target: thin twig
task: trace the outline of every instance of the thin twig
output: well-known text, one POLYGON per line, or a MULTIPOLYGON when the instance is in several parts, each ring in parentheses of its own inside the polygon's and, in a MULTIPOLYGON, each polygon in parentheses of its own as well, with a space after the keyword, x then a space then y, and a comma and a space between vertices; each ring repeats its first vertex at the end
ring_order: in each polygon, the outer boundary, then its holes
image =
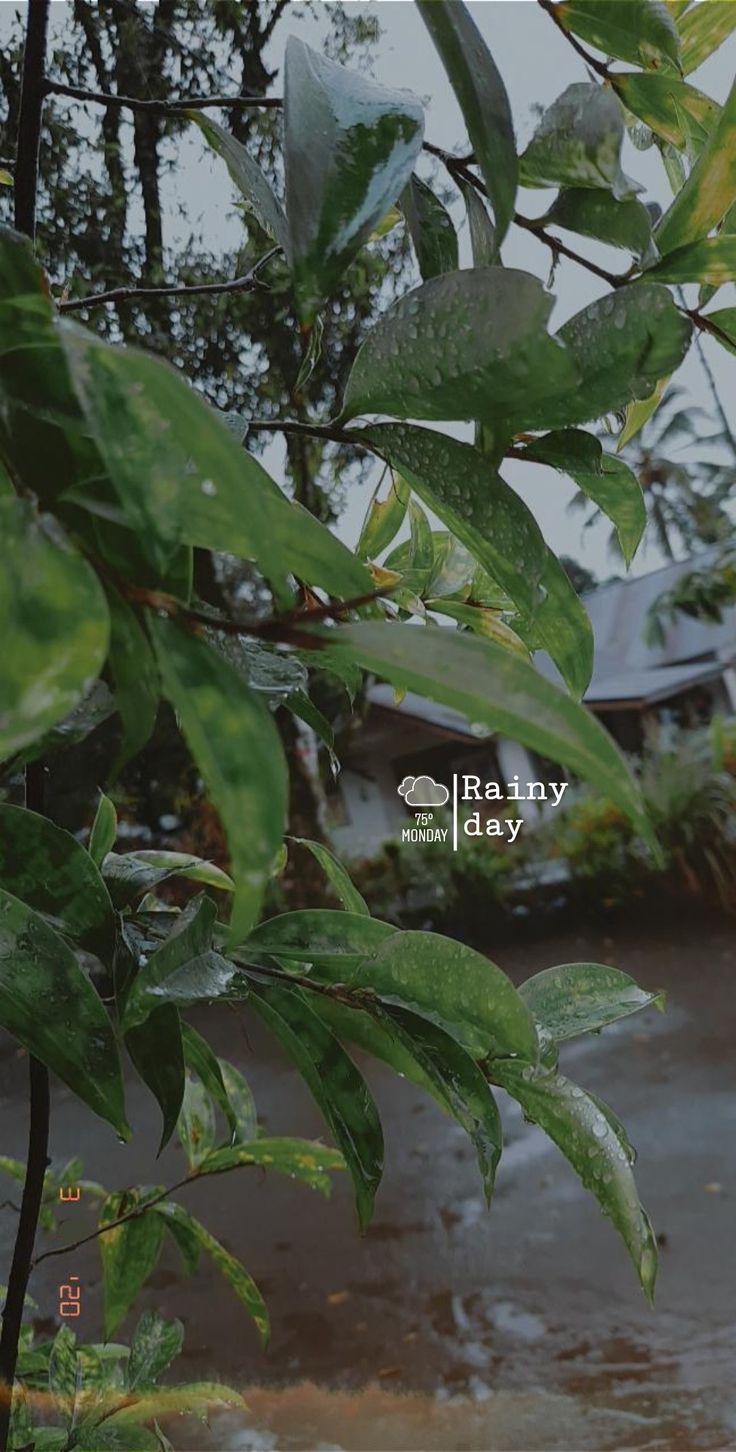
POLYGON ((338 443, 353 444, 360 444, 361 440, 357 431, 344 430, 334 425, 326 425, 297 420, 262 420, 254 419, 248 421, 248 432, 259 431, 282 432, 318 438, 338 443))
POLYGON ((108 304, 116 304, 137 299, 149 299, 161 297, 171 297, 184 298, 201 295, 217 295, 229 293, 254 291, 260 284, 260 272, 273 258, 281 253, 281 247, 275 246, 260 258, 247 273, 237 278, 220 282, 192 284, 175 284, 150 287, 133 284, 68 300, 64 299, 58 301, 59 311, 66 312, 77 311, 108 304))
MULTIPOLYGON (((138 1218, 164 1199, 190 1184, 207 1177, 199 1172, 183 1179, 135 1207, 130 1211, 113 1220, 74 1242, 45 1251, 33 1259, 30 1270, 34 1270, 45 1260, 76 1250, 106 1233, 131 1220, 138 1218)), ((211 1173, 226 1173, 222 1170, 211 1173)))
POLYGON ((87 103, 118 107, 161 115, 180 115, 188 110, 200 110, 210 108, 237 109, 257 108, 266 109, 278 109, 283 105, 281 97, 224 95, 180 97, 168 101, 123 95, 116 93, 98 92, 52 80, 46 80, 44 88, 45 94, 63 96, 87 103))
POLYGON ((540 7, 548 14, 570 45, 585 62, 590 67, 605 80, 609 79, 610 73, 609 68, 602 62, 588 52, 567 28, 557 11, 557 5, 550 0, 537 0, 540 7))

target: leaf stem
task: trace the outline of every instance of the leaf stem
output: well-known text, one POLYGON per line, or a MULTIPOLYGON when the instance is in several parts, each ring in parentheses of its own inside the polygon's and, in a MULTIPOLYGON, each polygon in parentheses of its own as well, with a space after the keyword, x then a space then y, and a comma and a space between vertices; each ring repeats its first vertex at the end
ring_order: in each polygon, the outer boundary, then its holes
POLYGON ((585 62, 590 67, 604 80, 608 80, 610 76, 609 68, 586 50, 567 28, 557 11, 557 5, 550 0, 537 0, 538 4, 550 17, 571 46, 585 62))

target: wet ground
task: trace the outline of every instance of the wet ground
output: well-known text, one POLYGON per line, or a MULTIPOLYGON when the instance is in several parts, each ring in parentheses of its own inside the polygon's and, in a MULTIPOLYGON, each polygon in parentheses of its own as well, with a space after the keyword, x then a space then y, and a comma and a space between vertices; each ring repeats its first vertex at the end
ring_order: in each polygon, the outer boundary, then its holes
MULTIPOLYGON (((168 1247, 141 1303, 181 1317, 187 1329, 179 1376, 204 1377, 215 1372, 245 1391, 251 1414, 213 1418, 210 1429, 170 1428, 176 1445, 266 1452, 270 1449, 466 1449, 525 1452, 541 1449, 666 1449, 679 1452, 736 1447, 736 1082, 736 941, 730 925, 673 925, 671 942, 660 932, 562 937, 503 951, 497 958, 517 980, 551 963, 591 958, 615 962, 645 985, 669 990, 669 1013, 649 1012, 566 1048, 564 1070, 613 1104, 639 1149, 638 1182, 663 1244, 656 1310, 648 1310, 619 1239, 553 1146, 506 1101, 502 1103, 507 1139, 493 1210, 486 1212, 471 1151, 463 1135, 420 1093, 380 1068, 369 1070, 387 1134, 387 1169, 374 1224, 362 1240, 357 1233, 348 1184, 341 1175, 330 1203, 302 1187, 245 1171, 188 1190, 185 1203, 247 1264, 266 1294, 274 1326, 271 1347, 263 1355, 243 1309, 206 1264, 190 1282, 182 1279, 175 1251, 168 1247)), ((152 1158, 153 1124, 144 1090, 134 1089, 130 1107, 136 1127, 151 1126, 129 1149, 97 1130, 61 1087, 56 1087, 53 1155, 83 1154, 86 1172, 110 1185, 173 1180, 183 1172, 179 1152, 169 1149, 157 1167, 152 1158)), ((268 1131, 321 1135, 321 1122, 296 1074, 257 1027, 227 1013, 217 1018, 217 1046, 247 1072, 268 1131)), ((41 1315, 53 1313, 59 1279, 75 1273, 85 1289, 80 1333, 92 1340, 101 1330, 98 1251, 89 1248, 41 1266, 31 1287, 41 1315)), ((22 1154, 24 1066, 13 1057, 2 1062, 1 1150, 22 1154)), ((83 1223, 83 1210, 69 1206, 63 1232, 71 1240, 83 1223)), ((12 1233, 12 1213, 2 1212, 3 1241, 12 1233)))

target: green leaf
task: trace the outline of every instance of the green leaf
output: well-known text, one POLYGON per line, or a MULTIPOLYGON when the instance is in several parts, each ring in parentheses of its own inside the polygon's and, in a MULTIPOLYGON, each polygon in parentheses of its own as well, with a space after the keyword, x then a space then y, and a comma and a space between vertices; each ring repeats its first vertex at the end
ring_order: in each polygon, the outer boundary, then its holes
POLYGON ((175 918, 173 927, 168 936, 139 967, 126 998, 121 1026, 125 1032, 143 1022, 149 1014, 162 1000, 153 996, 152 991, 164 984, 176 970, 208 951, 211 944, 215 918, 215 907, 213 902, 202 893, 189 902, 183 912, 175 918))
POLYGON ((698 68, 728 37, 736 27, 736 12, 730 0, 706 0, 703 4, 693 6, 677 20, 677 28, 680 35, 682 67, 685 75, 698 68))
POLYGON ((580 430, 562 430, 548 434, 527 447, 525 456, 568 474, 588 497, 593 500, 614 524, 626 564, 630 563, 640 542, 646 523, 646 508, 640 484, 631 470, 620 458, 603 452, 599 439, 580 430))
POLYGON ((653 70, 679 70, 681 65, 678 29, 664 5, 657 0, 619 0, 601 4, 599 0, 563 0, 555 9, 555 17, 563 27, 610 56, 653 70))
POLYGON ((590 304, 564 325, 556 337, 574 357, 581 382, 578 397, 539 410, 534 427, 555 427, 586 421, 620 409, 632 400, 649 397, 658 380, 674 371, 687 352, 692 334, 691 321, 678 310, 667 288, 658 283, 639 282, 623 286, 590 304))
POLYGON ((406 482, 398 475, 392 474, 389 492, 385 500, 373 497, 366 516, 355 552, 362 558, 375 559, 385 550, 395 537, 403 522, 410 498, 410 489, 406 482))
POLYGON ((177 1319, 167 1320, 156 1312, 148 1310, 142 1314, 132 1338, 125 1385, 129 1391, 143 1391, 154 1385, 178 1355, 182 1348, 184 1331, 182 1323, 177 1319))
POLYGON ((102 874, 115 907, 121 910, 162 882, 174 876, 179 876, 222 891, 233 892, 235 886, 231 877, 213 863, 190 854, 152 849, 143 849, 139 851, 124 854, 108 853, 102 865, 102 874))
POLYGON ((379 424, 362 431, 360 436, 406 479, 417 494, 496 580, 521 609, 533 609, 546 558, 546 547, 538 525, 526 505, 479 451, 444 434, 408 424, 379 424))
POLYGON ((379 945, 345 978, 350 987, 371 990, 385 1003, 407 1009, 441 1028, 480 1055, 517 1055, 536 1062, 537 1042, 533 1019, 507 976, 491 961, 465 945, 431 932, 398 932, 379 945))
POLYGON ((211 1258, 216 1267, 225 1278, 253 1319, 258 1329, 263 1347, 267 1345, 270 1333, 269 1317, 263 1298, 256 1284, 243 1265, 217 1241, 213 1235, 183 1207, 171 1201, 161 1201, 153 1210, 166 1224, 171 1231, 175 1224, 178 1232, 183 1232, 183 1236, 198 1243, 211 1258))
POLYGON ((231 178, 263 229, 283 247, 287 247, 287 225, 285 213, 270 184, 257 162, 250 155, 245 147, 233 137, 231 133, 200 111, 192 110, 184 112, 188 119, 198 125, 210 147, 225 161, 231 178))
POLYGON ((472 722, 477 722, 563 764, 594 784, 629 816, 645 839, 652 842, 652 832, 638 789, 610 735, 595 718, 520 657, 476 637, 448 631, 427 631, 393 623, 361 622, 329 632, 333 649, 345 648, 364 667, 400 688, 405 688, 462 712, 472 722))
POLYGON ((427 610, 445 615, 466 627, 508 649, 515 651, 529 660, 529 650, 510 626, 506 624, 499 611, 476 605, 450 600, 427 598, 425 602, 427 610))
POLYGON ((113 907, 106 887, 93 860, 70 833, 58 827, 46 817, 21 807, 2 802, 0 806, 0 885, 32 908, 48 917, 64 933, 79 940, 87 948, 105 958, 112 952, 114 934, 113 907))
POLYGON ((196 1073, 214 1102, 221 1111, 229 1127, 233 1141, 238 1137, 239 1123, 225 1083, 222 1065, 209 1044, 189 1023, 181 1022, 181 1029, 184 1058, 187 1065, 196 1073))
POLYGON ((652 220, 646 207, 635 198, 618 202, 608 191, 582 188, 570 188, 561 191, 542 221, 546 227, 553 225, 602 242, 628 250, 634 257, 644 262, 655 260, 657 253, 652 244, 652 220))
POLYGON ((106 589, 110 620, 110 648, 108 666, 114 689, 115 707, 120 717, 122 732, 121 747, 111 774, 116 775, 126 763, 144 747, 154 730, 160 694, 158 671, 148 638, 136 613, 109 584, 106 589))
POLYGON ((487 1203, 491 1200, 497 1167, 503 1147, 502 1127, 494 1097, 482 1073, 475 1062, 454 1038, 426 1018, 394 1006, 381 1012, 378 1022, 386 1027, 415 1058, 423 1073, 432 1084, 434 1095, 467 1133, 475 1148, 487 1203))
POLYGON ((256 918, 270 874, 271 864, 282 839, 286 821, 287 793, 286 769, 280 737, 268 708, 231 667, 219 659, 204 642, 179 630, 172 622, 156 619, 151 622, 164 692, 177 712, 184 734, 226 831, 236 891, 230 930, 231 945, 243 938, 256 918))
POLYGON ((98 996, 67 944, 40 916, 15 897, 0 888, 0 1024, 59 1077, 94 1112, 111 1123, 122 1137, 130 1134, 124 1116, 123 1089, 115 1039, 110 1021, 98 996), (45 1004, 46 1012, 40 1014, 38 1005, 45 1004))
POLYGON ((544 114, 520 162, 521 183, 529 187, 563 186, 568 187, 606 189, 618 200, 625 200, 641 188, 622 172, 620 156, 625 129, 624 114, 620 103, 612 91, 597 84, 584 82, 571 84, 544 114))
MULTIPOLYGON (((531 631, 533 639, 531 649, 545 648, 554 662, 568 688, 579 701, 590 683, 593 666, 594 645, 592 628, 585 608, 573 587, 566 572, 555 555, 548 549, 542 581, 545 597, 535 614, 525 622, 531 631)), ((522 634, 522 622, 518 622, 518 630, 522 634)))
POLYGON ((189 1171, 196 1171, 214 1150, 216 1142, 216 1126, 214 1112, 209 1094, 202 1083, 187 1073, 185 1083, 183 1101, 177 1127, 180 1141, 186 1155, 189 1171))
POLYGON ((668 252, 665 258, 655 266, 649 269, 646 275, 671 284, 694 282, 706 283, 718 287, 736 279, 736 236, 722 233, 716 236, 705 238, 668 252))
POLYGON ((493 207, 498 245, 503 241, 514 213, 518 168, 511 110, 503 81, 490 52, 467 7, 458 0, 451 4, 439 4, 434 0, 419 0, 419 10, 435 45, 462 112, 472 147, 493 207))
POLYGON ((272 1138, 264 1136, 252 1142, 213 1150, 200 1164, 200 1173, 205 1174, 226 1172, 239 1167, 255 1165, 265 1169, 273 1169, 318 1190, 326 1196, 330 1196, 332 1185, 328 1172, 345 1169, 345 1160, 341 1153, 316 1141, 284 1137, 272 1138))
POLYGON ((362 913, 336 911, 328 909, 304 909, 283 914, 259 924, 249 938, 242 951, 246 958, 251 949, 299 961, 316 961, 323 968, 332 966, 340 977, 384 940, 396 931, 392 926, 362 913))
POLYGON ((322 56, 293 35, 287 41, 284 92, 286 203, 289 236, 288 250, 301 324, 311 324, 323 300, 333 292, 344 270, 396 200, 409 179, 423 139, 423 108, 406 93, 388 90, 322 56))
MULTIPOLYGON (((52 499, 80 479, 93 478, 101 472, 99 456, 88 433, 68 372, 57 331, 57 316, 43 271, 37 263, 30 240, 6 227, 0 227, 0 453, 10 475, 43 500, 52 499)), ((12 569, 12 548, 7 548, 6 565, 12 569)), ((5 526, 1 535, 7 539, 5 526)))
POLYGON ((657 1267, 657 1247, 651 1224, 639 1201, 628 1155, 607 1110, 577 1086, 558 1073, 531 1072, 520 1065, 504 1063, 494 1065, 493 1076, 520 1104, 526 1116, 538 1124, 560 1149, 622 1236, 648 1299, 652 1301, 657 1267))
POLYGON ((209 950, 186 960, 156 982, 151 981, 144 984, 139 978, 140 993, 135 1002, 135 1016, 144 1016, 163 1003, 170 1003, 183 1010, 203 1002, 226 1001, 240 1002, 250 996, 250 982, 245 973, 217 951, 209 950))
POLYGON ((428 185, 413 174, 400 197, 400 205, 411 237, 420 271, 423 280, 458 268, 458 243, 452 220, 446 208, 428 185))
MULTIPOLYGON (((161 1452, 161 1442, 155 1433, 140 1425, 131 1425, 130 1420, 119 1426, 111 1417, 102 1426, 98 1425, 93 1422, 89 1425, 80 1426, 75 1436, 74 1447, 80 1452, 161 1452)), ((37 1442, 36 1447, 41 1451, 41 1443, 37 1442)))
POLYGON ((736 352, 736 308, 723 308, 706 315, 718 331, 711 334, 729 351, 736 352))
POLYGON ((126 1047, 137 1071, 158 1102, 163 1117, 162 1132, 158 1150, 159 1155, 169 1141, 176 1128, 185 1092, 185 1080, 181 1030, 178 1012, 175 1007, 166 1004, 154 1008, 145 1021, 129 1029, 125 1036, 126 1047))
POLYGON ((495 229, 484 204, 475 186, 458 176, 457 183, 461 191, 466 208, 473 264, 476 268, 492 265, 496 259, 497 251, 495 229))
POLYGON ((558 1042, 589 1032, 597 1032, 605 1026, 658 1002, 661 996, 641 989, 629 975, 613 967, 596 963, 572 963, 548 968, 528 979, 518 989, 546 1038, 558 1042))
POLYGON ((627 109, 648 126, 659 136, 680 150, 690 150, 697 137, 702 142, 717 118, 720 108, 710 97, 670 75, 625 73, 612 75, 611 82, 617 94, 627 109))
POLYGON ((135 1301, 141 1289, 157 1265, 164 1234, 164 1227, 159 1218, 147 1211, 105 1231, 106 1226, 138 1208, 146 1198, 138 1187, 109 1195, 102 1208, 97 1227, 104 1232, 99 1237, 104 1287, 104 1322, 106 1339, 113 1334, 135 1301))
POLYGON ((523 271, 489 266, 442 275, 408 293, 384 313, 358 350, 348 381, 344 404, 345 419, 365 413, 385 413, 399 418, 436 420, 477 419, 506 426, 507 413, 523 411, 519 394, 526 393, 532 401, 577 388, 578 378, 573 362, 545 330, 553 301, 538 279, 523 271))
POLYGON ((374 1198, 383 1171, 383 1140, 379 1116, 370 1092, 357 1068, 327 1027, 311 1009, 300 990, 254 984, 252 1002, 257 1012, 281 1043, 304 1079, 321 1111, 343 1155, 353 1181, 359 1225, 365 1231, 371 1218, 374 1198))
POLYGON ((104 858, 114 845, 117 834, 117 814, 113 801, 100 791, 98 804, 91 830, 88 846, 89 855, 98 869, 104 858))
POLYGON ((364 898, 352 882, 344 866, 332 852, 322 843, 304 838, 295 837, 290 839, 309 850, 319 864, 347 911, 357 914, 369 915, 369 910, 364 898))
MULTIPOLYGON (((112 1414, 105 1425, 122 1431, 126 1437, 140 1429, 130 1425, 160 1416, 182 1415, 192 1413, 201 1416, 209 1410, 225 1409, 235 1407, 243 1409, 245 1405, 241 1394, 218 1381, 180 1384, 168 1387, 154 1389, 130 1404, 125 1404, 117 1411, 112 1414)), ((121 1441, 115 1445, 123 1449, 134 1446, 132 1442, 121 1441)))
POLYGON ((736 200, 736 80, 718 118, 712 128, 688 177, 655 230, 655 242, 663 256, 691 242, 704 237, 721 221, 736 200))
POLYGON ((638 434, 647 422, 653 415, 661 402, 669 380, 669 376, 665 376, 659 380, 651 394, 647 398, 628 404, 625 411, 625 423, 617 441, 616 452, 620 453, 625 446, 638 434))
POLYGON ((283 591, 288 571, 340 595, 361 594, 370 588, 370 576, 348 550, 316 519, 287 499, 256 460, 239 445, 230 431, 173 367, 143 351, 113 346, 75 326, 64 324, 61 330, 80 399, 123 508, 156 568, 165 568, 183 542, 252 558, 275 587, 283 591))
POLYGON ((79 1388, 79 1374, 75 1334, 66 1326, 62 1325, 58 1330, 51 1346, 48 1369, 48 1384, 53 1406, 61 1415, 67 1427, 71 1427, 74 1419, 74 1410, 79 1388))
POLYGON ((104 595, 93 571, 72 546, 58 526, 50 519, 39 520, 30 504, 16 497, 0 496, 0 536, 3 542, 3 570, 0 579, 0 625, 5 644, 0 659, 0 761, 5 759, 43 734, 67 716, 88 691, 102 667, 108 648, 109 620, 104 595))
POLYGON ((255 1101, 251 1088, 243 1074, 230 1062, 223 1059, 219 1063, 228 1099, 234 1113, 235 1125, 234 1138, 236 1142, 249 1142, 257 1137, 259 1131, 255 1101))

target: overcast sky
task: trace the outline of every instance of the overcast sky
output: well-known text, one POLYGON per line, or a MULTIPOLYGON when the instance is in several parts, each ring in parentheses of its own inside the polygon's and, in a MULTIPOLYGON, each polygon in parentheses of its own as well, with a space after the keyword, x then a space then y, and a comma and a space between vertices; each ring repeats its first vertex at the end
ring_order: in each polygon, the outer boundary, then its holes
MULTIPOLYGON (((537 107, 549 105, 571 82, 587 80, 586 67, 535 0, 472 0, 469 7, 492 52, 509 92, 520 151, 534 130, 537 107)), ((383 84, 410 89, 427 104, 426 137, 448 149, 468 144, 461 114, 413 0, 348 0, 379 15, 382 31, 373 73, 383 84)), ((232 246, 241 225, 233 206, 234 192, 223 164, 204 147, 194 127, 191 136, 180 144, 180 165, 166 178, 168 225, 174 231, 188 235, 190 226, 180 220, 179 207, 201 223, 204 239, 214 249, 232 246)), ((608 524, 602 524, 583 533, 580 514, 568 515, 566 507, 574 491, 564 477, 543 467, 505 463, 503 473, 532 507, 552 548, 574 555, 603 577, 620 567, 607 552, 608 524)), ((551 323, 553 331, 606 288, 577 265, 560 262, 552 289, 557 300, 551 323)), ((327 29, 328 15, 309 16, 300 0, 293 0, 283 22, 278 26, 272 48, 272 64, 280 66, 287 35, 294 31, 319 48, 327 29)), ((623 168, 646 186, 645 198, 667 205, 670 193, 657 150, 637 152, 627 140, 623 168)), ((720 102, 725 99, 736 71, 736 38, 735 34, 690 80, 720 102)), ((503 247, 504 262, 547 279, 550 257, 547 249, 525 232, 513 227, 503 247)), ((736 359, 707 337, 703 343, 726 408, 730 410, 736 379, 736 359)), ((338 528, 349 543, 354 543, 372 490, 370 484, 353 488, 338 528)), ((678 376, 694 404, 710 405, 707 385, 694 348, 678 376)), ((626 270, 628 255, 563 234, 576 248, 613 271, 626 270)), ((528 214, 544 212, 553 193, 527 190, 521 194, 521 204, 528 214)), ((652 543, 641 548, 632 568, 637 573, 658 567, 662 559, 652 543)), ((281 478, 283 447, 276 439, 264 459, 273 474, 281 478)), ((468 261, 463 209, 459 201, 454 216, 461 233, 461 259, 468 261)), ((19 5, 1 0, 0 32, 19 5)), ((54 28, 62 29, 67 6, 59 0, 53 6, 54 28)), ((732 287, 721 289, 719 305, 733 304, 732 287)), ((469 438, 470 426, 448 425, 447 431, 469 438)), ((423 158, 419 168, 430 177, 432 163, 423 158)))

